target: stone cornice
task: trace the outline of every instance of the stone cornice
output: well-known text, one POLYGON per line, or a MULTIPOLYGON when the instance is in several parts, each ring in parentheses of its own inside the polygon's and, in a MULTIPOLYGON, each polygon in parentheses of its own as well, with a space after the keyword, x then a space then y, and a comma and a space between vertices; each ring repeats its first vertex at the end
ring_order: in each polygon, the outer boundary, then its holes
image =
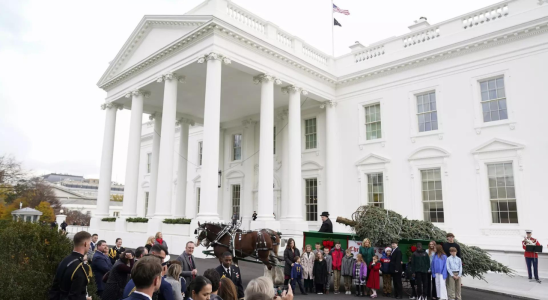
POLYGON ((104 110, 108 109, 113 108, 121 110, 123 109, 123 107, 122 105, 110 102, 106 103, 101 104, 101 109, 104 110))
POLYGON ((186 81, 186 77, 177 75, 175 73, 171 72, 163 75, 158 78, 157 78, 156 82, 160 83, 166 81, 176 80, 180 83, 185 83, 186 81))
POLYGON ((132 98, 134 96, 142 96, 147 98, 150 97, 150 92, 141 90, 135 90, 131 92, 125 95, 127 96, 124 97, 128 98, 132 98))
POLYGON ((282 87, 281 92, 287 94, 296 93, 300 93, 303 95, 307 95, 308 93, 309 92, 299 87, 297 87, 292 85, 290 86, 282 87))
POLYGON ((253 78, 253 82, 256 84, 273 81, 276 85, 278 85, 282 84, 282 81, 279 79, 269 74, 261 74, 254 77, 253 78))
POLYGON ((226 64, 231 64, 231 60, 228 58, 220 54, 214 52, 210 52, 210 53, 205 55, 197 60, 197 63, 201 64, 207 61, 214 60, 219 60, 226 64))

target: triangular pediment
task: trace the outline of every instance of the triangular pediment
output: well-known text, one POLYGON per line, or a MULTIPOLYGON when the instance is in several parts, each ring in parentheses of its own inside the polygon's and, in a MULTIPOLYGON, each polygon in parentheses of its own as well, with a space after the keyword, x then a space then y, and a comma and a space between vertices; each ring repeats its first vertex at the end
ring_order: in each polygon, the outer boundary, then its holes
POLYGON ((362 165, 381 164, 388 163, 391 161, 390 160, 386 158, 376 154, 370 153, 358 161, 355 165, 358 166, 362 165))
POLYGON ((428 147, 423 147, 416 150, 410 155, 408 159, 411 160, 425 159, 434 158, 441 158, 446 157, 450 155, 450 153, 444 149, 439 147, 430 146, 428 147))
POLYGON ((178 16, 144 16, 140 22, 116 56, 109 64, 108 68, 101 78, 98 84, 100 86, 142 61, 184 36, 194 31, 212 18, 212 16, 200 16, 180 15, 178 16))
POLYGON ((521 144, 517 143, 495 138, 477 148, 472 151, 473 154, 483 153, 496 151, 517 150, 522 149, 525 147, 521 144))

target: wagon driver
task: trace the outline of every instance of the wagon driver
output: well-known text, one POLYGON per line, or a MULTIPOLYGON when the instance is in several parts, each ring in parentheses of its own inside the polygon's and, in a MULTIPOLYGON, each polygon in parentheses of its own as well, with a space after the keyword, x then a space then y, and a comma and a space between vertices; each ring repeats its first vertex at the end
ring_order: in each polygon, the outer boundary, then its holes
POLYGON ((324 211, 320 216, 322 220, 322 225, 320 229, 319 228, 319 232, 332 233, 333 233, 333 226, 331 221, 329 218, 329 213, 326 211, 324 211))

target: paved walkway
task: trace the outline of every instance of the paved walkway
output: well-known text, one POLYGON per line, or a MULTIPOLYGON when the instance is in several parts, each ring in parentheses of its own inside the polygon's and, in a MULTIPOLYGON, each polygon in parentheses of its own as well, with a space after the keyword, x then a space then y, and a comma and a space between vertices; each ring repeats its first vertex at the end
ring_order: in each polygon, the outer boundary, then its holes
POLYGON ((478 279, 463 278, 463 285, 468 288, 483 290, 504 294, 534 299, 548 299, 548 279, 540 279, 544 282, 540 284, 535 282, 529 282, 528 278, 519 276, 509 277, 509 276, 496 273, 489 273, 485 275, 486 282, 478 279))

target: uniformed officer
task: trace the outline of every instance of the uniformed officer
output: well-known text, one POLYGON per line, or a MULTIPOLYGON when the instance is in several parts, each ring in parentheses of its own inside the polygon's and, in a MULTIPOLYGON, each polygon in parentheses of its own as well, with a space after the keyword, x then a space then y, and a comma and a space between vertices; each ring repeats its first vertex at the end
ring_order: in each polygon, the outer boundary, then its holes
POLYGON ((86 288, 90 277, 90 269, 84 262, 84 256, 89 250, 91 242, 91 236, 89 232, 82 231, 75 234, 73 241, 74 243, 74 247, 73 252, 62 260, 57 269, 53 284, 49 294, 49 300, 91 300, 91 297, 88 297, 86 288))
POLYGON ((323 222, 319 232, 332 233, 333 233, 333 226, 331 221, 329 218, 329 213, 325 211, 321 214, 322 223, 323 222))
MULTIPOLYGON (((531 251, 525 251, 524 255, 525 257, 528 273, 528 277, 530 282, 536 281, 536 282, 540 283, 538 272, 538 253, 531 251), (532 279, 532 272, 531 267, 535 268, 534 269, 534 274, 535 280, 532 279)), ((526 250, 526 245, 541 246, 538 240, 532 237, 532 230, 526 230, 526 238, 522 242, 523 249, 526 250)))
POLYGON ((232 265, 232 258, 233 258, 231 253, 227 251, 223 253, 222 260, 222 264, 216 268, 217 271, 222 278, 224 277, 228 278, 233 282, 237 289, 238 294, 238 298, 240 299, 244 298, 244 292, 241 275, 240 268, 236 265, 232 265))

